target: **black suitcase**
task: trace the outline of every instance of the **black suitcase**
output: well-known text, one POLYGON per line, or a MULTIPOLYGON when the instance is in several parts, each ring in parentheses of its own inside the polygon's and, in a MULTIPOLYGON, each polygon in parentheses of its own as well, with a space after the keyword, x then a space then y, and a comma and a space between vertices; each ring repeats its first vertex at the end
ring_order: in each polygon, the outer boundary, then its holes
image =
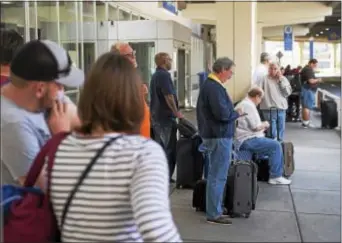
POLYGON ((177 189, 182 188, 193 188, 198 180, 202 179, 203 173, 204 160, 201 152, 197 151, 199 147, 203 140, 197 135, 193 136, 195 137, 190 138, 186 138, 182 137, 177 141, 176 156, 177 169, 176 186, 177 189))
POLYGON ((206 187, 207 181, 205 179, 197 181, 193 193, 192 205, 196 210, 197 211, 205 212, 206 210, 206 187))
POLYGON ((188 120, 184 118, 180 118, 177 124, 177 128, 181 136, 181 137, 188 138, 194 137, 198 132, 197 128, 189 121, 188 120))
MULTIPOLYGON (((283 176, 286 177, 290 177, 293 173, 295 169, 294 152, 294 146, 292 142, 287 142, 283 141, 281 142, 283 154, 283 176)), ((263 181, 268 181, 269 175, 269 168, 267 159, 262 159, 260 160, 256 160, 257 163, 259 167, 258 176, 258 180, 263 181)), ((279 132, 278 121, 276 121, 277 125, 277 139, 279 142, 279 132)), ((270 111, 272 115, 271 111, 275 109, 278 113, 278 108, 271 108, 270 111)), ((270 128, 269 128, 272 132, 272 123, 270 123, 270 128)), ((277 117, 278 119, 278 115, 277 113, 277 117)))
POLYGON ((321 116, 322 128, 328 128, 333 129, 337 127, 338 125, 338 120, 337 105, 335 101, 331 100, 323 100, 325 101, 321 101, 321 116))
POLYGON ((247 219, 250 215, 251 211, 255 209, 256 203, 257 198, 259 190, 257 179, 258 167, 254 162, 250 161, 232 161, 229 171, 228 175, 224 200, 224 204, 228 211, 228 214, 232 217, 243 216, 247 219))

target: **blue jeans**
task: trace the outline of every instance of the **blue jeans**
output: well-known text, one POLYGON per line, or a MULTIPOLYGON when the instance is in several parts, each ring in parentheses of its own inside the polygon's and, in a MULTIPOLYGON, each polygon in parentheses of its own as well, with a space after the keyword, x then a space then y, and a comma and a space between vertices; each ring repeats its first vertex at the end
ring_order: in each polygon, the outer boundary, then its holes
POLYGON ((270 169, 269 174, 270 172, 270 178, 276 178, 282 176, 283 172, 283 153, 282 148, 280 142, 276 141, 273 139, 262 137, 258 138, 252 138, 244 141, 241 146, 239 150, 246 150, 250 151, 255 154, 266 155, 268 156, 269 165, 270 169))
POLYGON ((221 216, 223 212, 223 208, 222 206, 224 191, 227 179, 229 167, 231 162, 231 155, 233 138, 220 138, 218 139, 203 139, 203 145, 206 150, 205 155, 208 159, 208 173, 207 177, 206 198, 206 213, 207 219, 215 219, 221 216))
POLYGON ((204 143, 203 143, 199 146, 198 151, 202 153, 203 159, 204 165, 203 163, 204 171, 204 179, 207 179, 208 173, 209 159, 207 153, 208 155, 207 150, 207 148, 206 148, 204 143))
POLYGON ((175 169, 176 163, 176 153, 177 135, 177 131, 176 122, 172 120, 168 122, 160 122, 152 121, 152 125, 154 137, 155 141, 159 143, 163 148, 165 152, 168 161, 169 169, 169 173, 170 179, 171 179, 175 169))
POLYGON ((272 115, 270 111, 271 110, 263 110, 263 114, 267 122, 268 121, 269 122, 271 127, 269 128, 267 132, 267 136, 271 138, 277 138, 278 126, 279 128, 279 141, 283 141, 285 128, 286 116, 286 110, 278 110, 278 118, 277 116, 277 112, 276 110, 272 110, 272 115), (272 130, 271 132, 271 128, 272 126, 272 130), (277 123, 278 120, 278 125, 277 123))

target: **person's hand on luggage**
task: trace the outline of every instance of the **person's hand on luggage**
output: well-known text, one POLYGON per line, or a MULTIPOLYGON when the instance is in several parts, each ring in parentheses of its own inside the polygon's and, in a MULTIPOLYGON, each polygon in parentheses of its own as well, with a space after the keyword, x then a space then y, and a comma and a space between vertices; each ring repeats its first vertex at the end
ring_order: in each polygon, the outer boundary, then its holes
POLYGON ((49 118, 47 120, 48 125, 52 134, 56 134, 60 132, 66 131, 70 131, 71 127, 71 120, 69 115, 67 111, 67 104, 60 101, 55 101, 51 110, 49 118))
POLYGON ((181 112, 177 112, 176 117, 179 119, 184 118, 184 116, 181 112))

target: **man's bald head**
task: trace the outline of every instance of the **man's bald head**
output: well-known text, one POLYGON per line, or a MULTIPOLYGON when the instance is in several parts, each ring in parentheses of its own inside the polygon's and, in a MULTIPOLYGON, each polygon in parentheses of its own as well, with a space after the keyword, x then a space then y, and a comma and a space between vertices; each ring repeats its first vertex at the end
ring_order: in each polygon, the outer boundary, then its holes
POLYGON ((137 67, 136 56, 135 57, 135 52, 132 48, 128 43, 119 42, 114 44, 113 44, 111 48, 111 52, 113 52, 113 53, 127 57, 130 62, 135 66, 133 67, 137 67))
POLYGON ((249 99, 253 101, 256 105, 259 105, 261 102, 263 98, 264 94, 264 92, 260 87, 256 86, 254 87, 253 87, 249 90, 247 96, 248 94, 249 99))

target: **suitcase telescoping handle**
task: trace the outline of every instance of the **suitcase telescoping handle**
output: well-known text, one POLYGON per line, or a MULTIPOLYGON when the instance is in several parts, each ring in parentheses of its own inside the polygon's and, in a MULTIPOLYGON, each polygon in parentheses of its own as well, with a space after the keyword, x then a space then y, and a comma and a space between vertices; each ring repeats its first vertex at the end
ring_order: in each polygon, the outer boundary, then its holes
POLYGON ((279 117, 279 109, 276 107, 271 107, 269 111, 270 111, 270 130, 272 135, 273 126, 272 117, 273 119, 272 112, 272 111, 276 111, 276 118, 275 120, 276 126, 277 132, 276 130, 277 135, 277 139, 279 142, 279 131, 280 131, 278 119, 279 117))

